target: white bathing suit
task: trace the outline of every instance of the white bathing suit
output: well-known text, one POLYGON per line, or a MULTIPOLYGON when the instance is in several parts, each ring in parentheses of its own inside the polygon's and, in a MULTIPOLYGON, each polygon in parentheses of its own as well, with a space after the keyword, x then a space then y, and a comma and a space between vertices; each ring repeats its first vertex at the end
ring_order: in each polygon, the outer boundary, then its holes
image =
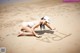
POLYGON ((38 21, 34 21, 30 22, 23 22, 20 24, 24 27, 28 26, 29 27, 33 27, 36 23, 37 25, 38 21))

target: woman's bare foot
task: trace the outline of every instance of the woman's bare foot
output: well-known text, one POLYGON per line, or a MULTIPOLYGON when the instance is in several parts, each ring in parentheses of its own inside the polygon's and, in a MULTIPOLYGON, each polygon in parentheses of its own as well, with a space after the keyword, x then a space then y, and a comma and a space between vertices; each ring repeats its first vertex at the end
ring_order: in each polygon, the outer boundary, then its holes
POLYGON ((23 32, 19 32, 18 38, 20 36, 24 36, 23 32))

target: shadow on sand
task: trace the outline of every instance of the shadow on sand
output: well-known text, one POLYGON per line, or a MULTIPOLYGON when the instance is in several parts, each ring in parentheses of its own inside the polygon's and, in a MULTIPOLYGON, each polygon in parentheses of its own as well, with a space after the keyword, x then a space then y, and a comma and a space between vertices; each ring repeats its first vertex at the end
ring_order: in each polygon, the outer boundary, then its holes
POLYGON ((34 31, 38 34, 41 35, 45 33, 52 34, 54 33, 54 31, 48 30, 41 30, 39 31, 34 31))

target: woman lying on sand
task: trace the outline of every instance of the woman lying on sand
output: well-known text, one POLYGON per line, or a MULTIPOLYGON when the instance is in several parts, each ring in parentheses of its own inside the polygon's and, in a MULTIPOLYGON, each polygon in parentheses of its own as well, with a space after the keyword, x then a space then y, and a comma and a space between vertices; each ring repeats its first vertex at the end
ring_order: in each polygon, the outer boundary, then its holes
POLYGON ((45 28, 46 25, 50 30, 52 30, 51 26, 49 24, 49 19, 46 15, 45 17, 42 17, 40 21, 28 22, 23 22, 21 25, 21 31, 18 36, 28 35, 32 36, 30 35, 34 36, 39 37, 42 37, 40 36, 35 32, 35 28, 39 27, 40 25, 41 30, 43 26, 45 28))

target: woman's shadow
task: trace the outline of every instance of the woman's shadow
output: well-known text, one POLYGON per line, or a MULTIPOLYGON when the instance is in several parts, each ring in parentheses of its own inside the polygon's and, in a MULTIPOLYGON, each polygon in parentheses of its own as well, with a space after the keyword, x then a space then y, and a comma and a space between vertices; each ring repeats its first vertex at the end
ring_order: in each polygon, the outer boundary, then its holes
POLYGON ((54 34, 54 31, 48 30, 41 30, 37 31, 34 31, 39 35, 41 35, 45 33, 54 34))

